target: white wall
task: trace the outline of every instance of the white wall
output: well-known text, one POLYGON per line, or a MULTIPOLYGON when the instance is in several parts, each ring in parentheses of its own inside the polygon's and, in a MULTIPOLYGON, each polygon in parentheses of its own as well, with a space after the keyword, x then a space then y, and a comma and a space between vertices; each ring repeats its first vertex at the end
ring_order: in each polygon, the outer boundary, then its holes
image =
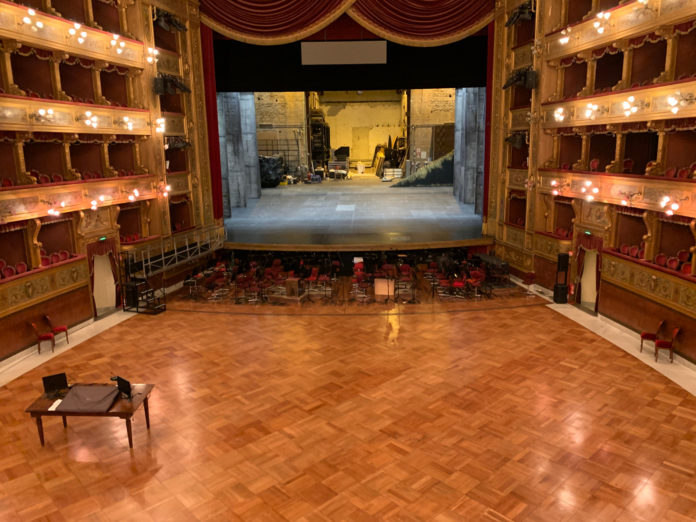
POLYGON ((115 285, 111 268, 110 260, 108 255, 94 255, 94 278, 93 293, 95 305, 99 315, 100 310, 111 309, 115 306, 115 285))
POLYGON ((326 121, 330 128, 331 149, 335 149, 344 146, 350 147, 350 161, 360 160, 369 164, 372 160, 375 147, 381 144, 386 145, 391 135, 392 141, 397 137, 405 135, 405 127, 404 94, 393 90, 373 91, 327 91, 319 95, 319 108, 324 112, 326 121))

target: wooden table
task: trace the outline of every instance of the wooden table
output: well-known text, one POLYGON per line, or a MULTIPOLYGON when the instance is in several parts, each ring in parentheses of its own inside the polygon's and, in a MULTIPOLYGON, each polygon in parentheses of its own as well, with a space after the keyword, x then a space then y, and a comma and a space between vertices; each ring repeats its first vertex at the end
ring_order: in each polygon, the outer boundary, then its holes
POLYGON ((155 384, 132 384, 132 400, 124 399, 119 396, 107 412, 77 412, 48 410, 55 401, 55 399, 48 398, 44 395, 32 403, 25 411, 35 418, 41 445, 45 446, 44 439, 42 416, 62 416, 63 424, 67 429, 67 416, 116 417, 125 419, 129 443, 129 447, 133 449, 131 418, 142 403, 144 410, 147 429, 150 429, 148 398, 155 384))

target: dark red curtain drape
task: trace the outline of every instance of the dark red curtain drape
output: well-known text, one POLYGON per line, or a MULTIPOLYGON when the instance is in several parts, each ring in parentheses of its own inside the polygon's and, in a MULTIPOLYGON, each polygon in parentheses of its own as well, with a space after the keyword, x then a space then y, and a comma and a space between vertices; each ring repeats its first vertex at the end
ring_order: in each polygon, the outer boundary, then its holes
POLYGON ((298 41, 322 29, 341 15, 356 0, 201 0, 200 7, 204 22, 218 32, 230 38, 248 43, 259 45, 276 45, 298 41))
POLYGON ((217 95, 215 73, 215 62, 212 30, 207 26, 201 23, 201 40, 204 81, 204 89, 208 142, 208 154, 210 167, 213 215, 215 219, 221 219, 223 215, 222 182, 217 107, 217 95))
POLYGON ((229 38, 257 45, 275 45, 293 42, 306 38, 327 26, 345 12, 367 30, 387 40, 404 45, 419 46, 438 46, 460 40, 480 30, 493 20, 495 0, 201 0, 200 8, 205 24, 229 38))
POLYGON ((390 41, 405 45, 418 46, 437 46, 460 40, 480 30, 493 20, 494 0, 357 0, 346 13, 371 32, 390 41))

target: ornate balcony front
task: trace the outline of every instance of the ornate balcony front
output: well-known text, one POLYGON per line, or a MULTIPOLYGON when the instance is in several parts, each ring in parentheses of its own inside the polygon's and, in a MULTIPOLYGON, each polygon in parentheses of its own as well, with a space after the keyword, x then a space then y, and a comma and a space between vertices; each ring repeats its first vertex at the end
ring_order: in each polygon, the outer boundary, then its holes
POLYGON ((649 0, 643 4, 636 0, 605 11, 610 17, 592 17, 558 31, 546 35, 544 39, 545 43, 546 59, 552 60, 567 56, 586 50, 601 47, 629 37, 651 32, 658 23, 665 26, 678 23, 692 18, 696 12, 696 0, 649 0))
POLYGON ((142 69, 147 65, 144 46, 142 42, 86 26, 11 2, 0 0, 0 38, 20 41, 27 45, 105 61, 113 64, 142 69))
POLYGON ((648 262, 629 260, 618 255, 614 255, 605 250, 603 254, 602 280, 620 287, 679 311, 692 318, 696 318, 696 277, 692 276, 679 277, 658 269, 653 266, 648 262))
POLYGON ((125 178, 111 178, 88 181, 65 182, 48 185, 36 185, 0 190, 0 224, 50 215, 49 210, 62 213, 78 211, 92 212, 92 207, 101 207, 136 201, 153 199, 159 196, 160 192, 157 188, 155 175, 145 175, 125 178))
POLYGON ((142 109, 87 104, 0 94, 0 124, 4 130, 12 130, 34 132, 48 132, 114 134, 150 135, 152 131, 150 111, 142 109))

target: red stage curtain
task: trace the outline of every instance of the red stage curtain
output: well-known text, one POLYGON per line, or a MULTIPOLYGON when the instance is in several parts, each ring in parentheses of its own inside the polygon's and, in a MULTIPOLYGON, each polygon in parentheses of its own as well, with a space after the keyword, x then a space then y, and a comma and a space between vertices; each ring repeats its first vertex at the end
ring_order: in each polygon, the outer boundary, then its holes
POLYGON ((275 45, 288 43, 300 40, 322 29, 340 16, 356 0, 200 0, 200 10, 205 24, 229 38, 256 45, 275 45))
POLYGON ((412 46, 439 46, 460 40, 480 30, 493 20, 495 0, 357 0, 347 12, 350 16, 364 27, 375 34, 395 43, 412 46))
POLYGON ((210 168, 213 212, 214 219, 221 219, 223 215, 222 184, 220 151, 217 109, 217 95, 215 73, 215 65, 212 30, 208 26, 201 24, 201 40, 204 80, 204 87, 208 144, 208 152, 210 168))

